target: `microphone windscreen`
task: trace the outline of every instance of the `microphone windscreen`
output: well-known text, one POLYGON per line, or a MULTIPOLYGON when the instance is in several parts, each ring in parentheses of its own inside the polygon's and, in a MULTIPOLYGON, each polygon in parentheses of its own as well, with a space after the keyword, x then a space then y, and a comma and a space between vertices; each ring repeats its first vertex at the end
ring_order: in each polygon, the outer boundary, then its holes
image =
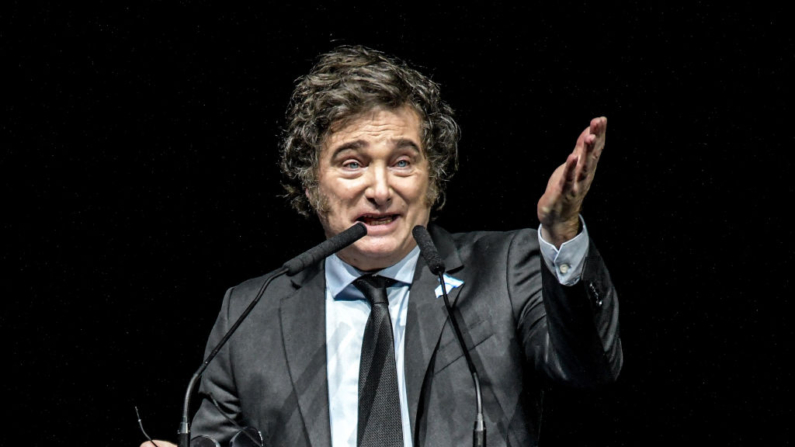
POLYGON ((307 267, 339 251, 352 244, 366 235, 368 231, 363 223, 357 223, 348 229, 327 240, 285 263, 283 267, 287 269, 287 275, 293 275, 301 271, 307 267))
POLYGON ((435 246, 426 228, 420 225, 418 225, 413 228, 412 233, 431 272, 437 275, 444 273, 445 269, 444 263, 435 246))

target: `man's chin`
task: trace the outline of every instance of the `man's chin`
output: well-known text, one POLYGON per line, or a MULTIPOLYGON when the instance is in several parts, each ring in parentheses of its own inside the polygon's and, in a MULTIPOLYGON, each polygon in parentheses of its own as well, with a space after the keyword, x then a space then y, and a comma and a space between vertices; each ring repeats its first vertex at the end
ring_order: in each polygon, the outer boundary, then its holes
POLYGON ((403 249, 393 244, 380 244, 376 245, 368 244, 362 247, 358 245, 363 241, 360 241, 337 254, 344 261, 360 270, 367 271, 383 269, 399 262, 407 253, 403 253, 403 249))

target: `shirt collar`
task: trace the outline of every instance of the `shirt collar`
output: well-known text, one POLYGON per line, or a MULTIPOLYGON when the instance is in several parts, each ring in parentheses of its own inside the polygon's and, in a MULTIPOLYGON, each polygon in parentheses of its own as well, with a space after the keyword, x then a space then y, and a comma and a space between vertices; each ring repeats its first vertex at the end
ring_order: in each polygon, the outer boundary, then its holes
MULTIPOLYGON (((334 298, 354 281, 365 273, 346 263, 339 258, 336 254, 333 254, 325 259, 325 270, 326 288, 334 298)), ((391 266, 377 272, 375 274, 407 284, 411 284, 413 279, 417 261, 420 253, 419 247, 415 247, 412 251, 407 254, 404 258, 397 263, 391 266)))

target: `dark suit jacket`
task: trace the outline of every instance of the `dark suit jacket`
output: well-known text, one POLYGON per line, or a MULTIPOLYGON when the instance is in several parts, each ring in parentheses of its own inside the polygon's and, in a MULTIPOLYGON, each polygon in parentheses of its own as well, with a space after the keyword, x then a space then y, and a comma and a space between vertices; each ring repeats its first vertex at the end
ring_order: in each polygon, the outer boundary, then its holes
MULTIPOLYGON (((541 384, 547 379, 582 387, 615 381, 623 362, 618 329, 618 303, 610 277, 595 247, 591 244, 580 283, 571 287, 561 286, 541 260, 536 230, 452 234, 431 225, 430 232, 450 274, 465 283, 449 293, 480 377, 489 446, 535 446, 541 384)), ((269 287, 263 299, 203 375, 201 392, 211 393, 225 411, 240 424, 260 428, 269 446, 329 446, 330 432, 326 360, 325 307, 325 275, 321 264, 292 277, 277 278, 269 287)), ((410 293, 405 342, 405 374, 414 446, 469 446, 475 415, 474 386, 461 349, 455 339, 442 300, 435 297, 438 280, 419 259, 410 293)), ((269 275, 247 281, 229 290, 207 346, 210 350, 251 301, 269 275)), ((205 398, 194 420, 193 435, 206 434, 225 442, 236 431, 205 398)))

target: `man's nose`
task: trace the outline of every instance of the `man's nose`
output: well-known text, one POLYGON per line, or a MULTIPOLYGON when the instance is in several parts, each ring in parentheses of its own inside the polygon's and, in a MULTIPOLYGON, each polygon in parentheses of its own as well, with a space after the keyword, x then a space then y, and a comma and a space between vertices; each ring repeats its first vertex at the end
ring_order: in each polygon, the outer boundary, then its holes
POLYGON ((369 183, 366 192, 367 199, 378 206, 382 206, 386 205, 391 201, 392 195, 392 191, 389 178, 388 170, 385 166, 371 165, 369 171, 369 183))

